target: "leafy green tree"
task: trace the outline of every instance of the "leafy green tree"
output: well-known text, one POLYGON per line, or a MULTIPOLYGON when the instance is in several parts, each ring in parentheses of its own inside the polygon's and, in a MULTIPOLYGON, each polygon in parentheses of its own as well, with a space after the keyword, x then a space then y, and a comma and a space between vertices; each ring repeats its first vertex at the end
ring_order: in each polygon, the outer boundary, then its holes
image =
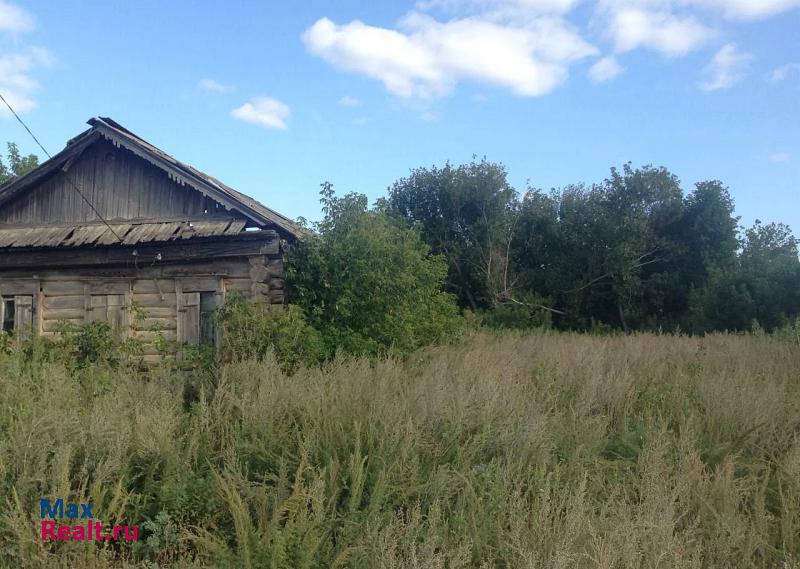
POLYGON ((330 183, 324 183, 321 191, 324 219, 314 227, 319 235, 306 238, 293 246, 289 258, 287 284, 291 302, 302 308, 309 323, 321 332, 330 352, 339 349, 356 354, 406 353, 421 346, 446 340, 458 331, 460 318, 453 296, 441 291, 448 271, 446 259, 439 255, 433 255, 416 230, 410 229, 400 220, 377 210, 369 210, 366 196, 353 193, 337 198, 330 183))
POLYGON ((773 330, 794 320, 800 313, 800 260, 798 256, 798 242, 787 225, 772 223, 764 225, 759 220, 746 231, 741 244, 742 250, 734 264, 724 269, 713 270, 706 286, 696 290, 692 293, 690 318, 695 328, 702 331, 715 329, 744 330, 750 329, 754 322, 766 330, 773 330))
POLYGON ((7 158, 8 166, 4 163, 2 157, 0 157, 0 185, 14 178, 24 174, 38 166, 39 163, 37 155, 31 154, 24 156, 20 153, 16 144, 10 142, 6 144, 8 149, 7 158))
POLYGON ((550 284, 559 289, 548 291, 568 315, 565 322, 572 326, 584 327, 598 321, 628 329, 639 326, 647 314, 645 307, 657 297, 668 281, 664 272, 678 249, 670 234, 680 218, 682 193, 677 178, 665 169, 648 167, 635 169, 626 164, 622 170, 612 169, 610 177, 600 184, 589 187, 569 186, 551 197, 558 203, 557 228, 558 241, 549 247, 558 253, 545 265, 552 273, 550 284))
POLYGON ((511 253, 518 213, 516 193, 507 181, 507 173, 504 166, 484 160, 458 166, 447 164, 442 168, 435 167, 414 169, 408 177, 397 181, 390 187, 386 206, 389 213, 403 217, 416 228, 434 253, 446 256, 448 269, 446 285, 448 291, 456 295, 461 305, 473 309, 491 307, 501 302, 512 293, 514 281, 511 253))

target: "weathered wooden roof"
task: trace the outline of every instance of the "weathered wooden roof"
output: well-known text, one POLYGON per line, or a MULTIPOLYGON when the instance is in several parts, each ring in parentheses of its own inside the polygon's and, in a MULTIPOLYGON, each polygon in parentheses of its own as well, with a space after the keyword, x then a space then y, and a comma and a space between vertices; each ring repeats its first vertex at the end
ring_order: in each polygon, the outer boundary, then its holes
POLYGON ((190 239, 198 237, 227 236, 240 234, 246 224, 245 220, 227 219, 204 220, 194 221, 132 222, 121 223, 115 222, 108 225, 97 223, 74 225, 8 228, 0 228, 0 248, 35 247, 68 247, 113 245, 119 243, 126 245, 133 245, 150 242, 161 242, 190 239))
POLYGON ((84 150, 101 137, 110 141, 115 145, 124 148, 166 172, 170 178, 179 184, 189 186, 221 204, 227 209, 239 211, 253 223, 262 228, 274 227, 286 237, 300 237, 305 231, 290 219, 265 206, 254 199, 241 193, 187 164, 181 162, 144 140, 111 119, 106 117, 89 119, 90 129, 68 141, 66 148, 30 172, 0 187, 0 206, 12 199, 58 168, 68 169, 72 161, 76 160, 84 150))

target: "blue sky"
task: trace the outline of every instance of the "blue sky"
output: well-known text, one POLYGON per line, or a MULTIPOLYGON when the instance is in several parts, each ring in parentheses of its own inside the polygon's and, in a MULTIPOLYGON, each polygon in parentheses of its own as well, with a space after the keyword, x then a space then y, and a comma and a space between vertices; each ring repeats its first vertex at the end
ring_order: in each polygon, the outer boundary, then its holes
MULTIPOLYGON (((170 153, 292 217, 319 218, 318 184, 329 179, 339 191, 360 191, 375 199, 413 167, 465 162, 476 155, 507 164, 512 184, 520 190, 603 180, 612 165, 664 165, 679 176, 686 190, 699 180, 720 179, 730 187, 743 221, 784 221, 800 233, 800 0, 425 0, 418 2, 155 2, 0 1, 0 92, 9 98, 51 153, 80 131, 90 116, 109 116, 170 153)), ((37 150, 19 125, 0 109, 0 142, 13 139, 26 151, 37 150)))

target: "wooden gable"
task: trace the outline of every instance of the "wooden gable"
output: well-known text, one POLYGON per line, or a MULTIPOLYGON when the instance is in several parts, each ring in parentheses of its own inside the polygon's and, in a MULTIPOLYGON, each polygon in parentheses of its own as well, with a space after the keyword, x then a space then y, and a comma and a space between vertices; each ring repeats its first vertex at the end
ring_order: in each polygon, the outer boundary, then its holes
POLYGON ((125 148, 116 145, 103 137, 98 139, 62 167, 55 170, 0 207, 0 225, 43 225, 100 221, 97 213, 72 185, 77 186, 86 198, 105 220, 142 220, 224 218, 246 219, 240 212, 229 210, 208 196, 187 185, 178 183, 164 171, 125 148))

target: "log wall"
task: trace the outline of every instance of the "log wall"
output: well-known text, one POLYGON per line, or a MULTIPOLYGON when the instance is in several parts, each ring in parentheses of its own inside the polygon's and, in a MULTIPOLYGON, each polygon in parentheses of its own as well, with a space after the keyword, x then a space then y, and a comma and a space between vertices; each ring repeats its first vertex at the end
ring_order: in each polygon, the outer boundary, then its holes
POLYGON ((168 341, 196 343, 193 319, 197 313, 195 300, 199 292, 214 292, 218 303, 224 302, 225 297, 233 293, 263 299, 272 304, 284 304, 283 260, 279 256, 255 255, 247 257, 218 259, 191 263, 175 263, 158 266, 135 268, 129 266, 43 271, 0 271, 0 294, 4 297, 23 295, 32 297, 33 311, 32 319, 34 332, 46 338, 56 338, 60 322, 80 325, 94 321, 109 321, 129 337, 140 338, 144 343, 144 360, 152 362, 159 358, 155 342, 159 333, 168 341))

